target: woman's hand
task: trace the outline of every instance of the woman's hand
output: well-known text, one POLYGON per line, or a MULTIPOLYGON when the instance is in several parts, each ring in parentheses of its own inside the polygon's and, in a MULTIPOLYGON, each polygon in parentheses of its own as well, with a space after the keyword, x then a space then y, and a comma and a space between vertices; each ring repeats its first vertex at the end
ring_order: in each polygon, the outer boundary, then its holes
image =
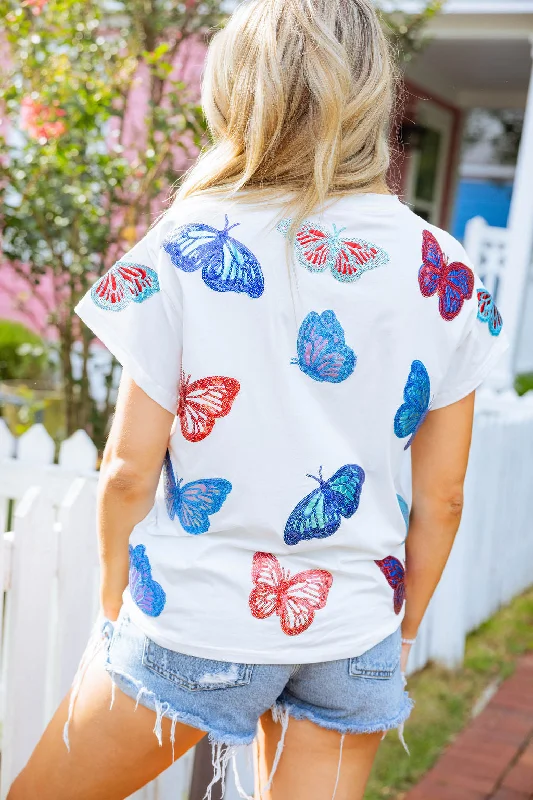
POLYGON ((412 645, 410 644, 402 643, 400 663, 400 669, 402 673, 406 672, 408 660, 412 645))

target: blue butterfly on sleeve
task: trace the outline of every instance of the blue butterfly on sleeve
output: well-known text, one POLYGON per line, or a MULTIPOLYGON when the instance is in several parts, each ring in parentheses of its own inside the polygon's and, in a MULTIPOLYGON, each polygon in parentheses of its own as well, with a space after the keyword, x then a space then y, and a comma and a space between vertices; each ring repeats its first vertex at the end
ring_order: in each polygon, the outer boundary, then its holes
POLYGON ((315 312, 310 312, 301 325, 298 337, 297 346, 298 357, 290 363, 298 364, 302 372, 317 381, 335 383, 339 383, 351 376, 354 371, 356 363, 356 357, 353 350, 345 344, 344 331, 332 310, 327 310, 320 315, 315 312))
POLYGON ((401 495, 397 494, 396 497, 405 523, 406 531, 407 533, 409 526, 410 510, 407 502, 401 495))
POLYGON ((289 517, 285 527, 284 540, 287 545, 295 545, 303 540, 320 539, 328 537, 336 533, 340 526, 343 517, 348 518, 352 517, 359 507, 361 493, 365 478, 364 470, 356 465, 344 465, 327 481, 323 479, 321 466, 318 477, 307 475, 319 483, 319 487, 304 498, 295 508, 289 517))
POLYGON ((150 617, 158 617, 163 610, 166 603, 166 594, 160 584, 152 578, 151 565, 144 545, 140 544, 135 547, 129 546, 129 589, 132 599, 141 611, 150 617))
POLYGON ((491 294, 486 289, 480 289, 477 291, 478 303, 478 319, 488 324, 489 331, 491 335, 497 337, 501 332, 503 325, 503 321, 501 315, 491 294))
POLYGON ((202 277, 206 285, 214 291, 244 293, 255 299, 260 297, 264 290, 264 278, 259 262, 252 252, 243 244, 229 235, 229 231, 241 223, 236 223, 230 226, 226 215, 224 229, 220 230, 203 223, 187 224, 176 229, 162 242, 162 247, 169 255, 174 266, 185 272, 194 272, 202 267, 202 277))
POLYGON ((421 361, 416 360, 412 362, 410 373, 404 389, 404 403, 396 413, 394 421, 394 433, 399 438, 410 437, 404 449, 407 450, 411 444, 417 432, 426 418, 429 411, 430 401, 430 379, 426 368, 421 361))
POLYGON ((232 484, 224 479, 202 479, 182 485, 182 479, 176 481, 170 455, 167 450, 164 463, 164 489, 167 512, 172 521, 177 516, 183 528, 187 533, 195 535, 207 532, 210 526, 209 516, 219 511, 232 489, 232 484))

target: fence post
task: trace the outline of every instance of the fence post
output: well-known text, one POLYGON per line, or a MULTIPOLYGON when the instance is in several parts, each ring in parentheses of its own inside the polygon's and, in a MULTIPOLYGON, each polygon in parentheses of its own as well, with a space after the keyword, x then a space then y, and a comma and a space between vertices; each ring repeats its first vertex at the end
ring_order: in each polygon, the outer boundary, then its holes
POLYGON ((94 484, 82 478, 74 480, 64 499, 59 511, 58 602, 58 632, 57 647, 58 667, 53 696, 56 701, 68 691, 89 636, 96 609, 97 554, 96 537, 96 500, 94 484))
POLYGON ((55 447, 54 440, 50 437, 45 428, 41 423, 37 423, 30 428, 18 438, 17 456, 18 460, 30 463, 33 465, 45 465, 54 463, 55 447))
POLYGON ((68 469, 75 469, 81 471, 96 469, 98 450, 86 432, 82 430, 78 430, 67 439, 61 443, 59 451, 59 465, 68 469))
POLYGON ((13 457, 15 448, 15 439, 11 433, 4 419, 0 418, 0 459, 13 457))
POLYGON ((30 487, 18 505, 15 517, 10 590, 8 594, 8 602, 4 674, 6 683, 1 770, 0 797, 5 798, 11 782, 24 765, 43 730, 47 670, 52 587, 56 568, 56 541, 53 510, 38 487, 30 487))
MULTIPOLYGON (((15 439, 11 433, 4 419, 0 418, 0 463, 4 460, 11 459, 15 450, 15 439)), ((8 514, 8 498, 3 494, 0 485, 0 536, 6 531, 8 514)))
POLYGON ((475 265, 477 272, 480 268, 480 258, 483 246, 484 239, 488 225, 485 219, 481 216, 477 216, 472 218, 467 222, 465 230, 464 245, 466 251, 469 257, 475 265))

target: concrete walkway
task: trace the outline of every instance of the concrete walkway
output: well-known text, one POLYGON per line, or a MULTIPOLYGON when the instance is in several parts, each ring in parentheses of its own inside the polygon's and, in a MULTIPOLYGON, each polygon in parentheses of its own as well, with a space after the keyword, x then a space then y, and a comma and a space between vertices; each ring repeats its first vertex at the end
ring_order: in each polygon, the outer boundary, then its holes
POLYGON ((425 776, 419 784, 405 795, 405 800, 533 800, 533 652, 521 658, 513 676, 506 680, 481 714, 472 721, 469 725, 445 751, 436 764, 425 776))

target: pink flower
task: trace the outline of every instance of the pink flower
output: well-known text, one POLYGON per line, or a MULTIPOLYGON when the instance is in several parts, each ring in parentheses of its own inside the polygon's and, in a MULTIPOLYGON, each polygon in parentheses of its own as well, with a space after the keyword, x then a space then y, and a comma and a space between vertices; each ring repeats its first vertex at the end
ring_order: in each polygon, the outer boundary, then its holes
POLYGON ((47 0, 26 0, 22 4, 22 6, 27 7, 31 7, 33 15, 39 15, 43 9, 47 2, 47 0))
POLYGON ((29 96, 22 98, 21 107, 21 128, 27 131, 31 137, 37 139, 44 138, 46 139, 57 138, 63 134, 67 129, 65 123, 60 118, 66 116, 66 112, 59 108, 46 106, 42 103, 29 96))

